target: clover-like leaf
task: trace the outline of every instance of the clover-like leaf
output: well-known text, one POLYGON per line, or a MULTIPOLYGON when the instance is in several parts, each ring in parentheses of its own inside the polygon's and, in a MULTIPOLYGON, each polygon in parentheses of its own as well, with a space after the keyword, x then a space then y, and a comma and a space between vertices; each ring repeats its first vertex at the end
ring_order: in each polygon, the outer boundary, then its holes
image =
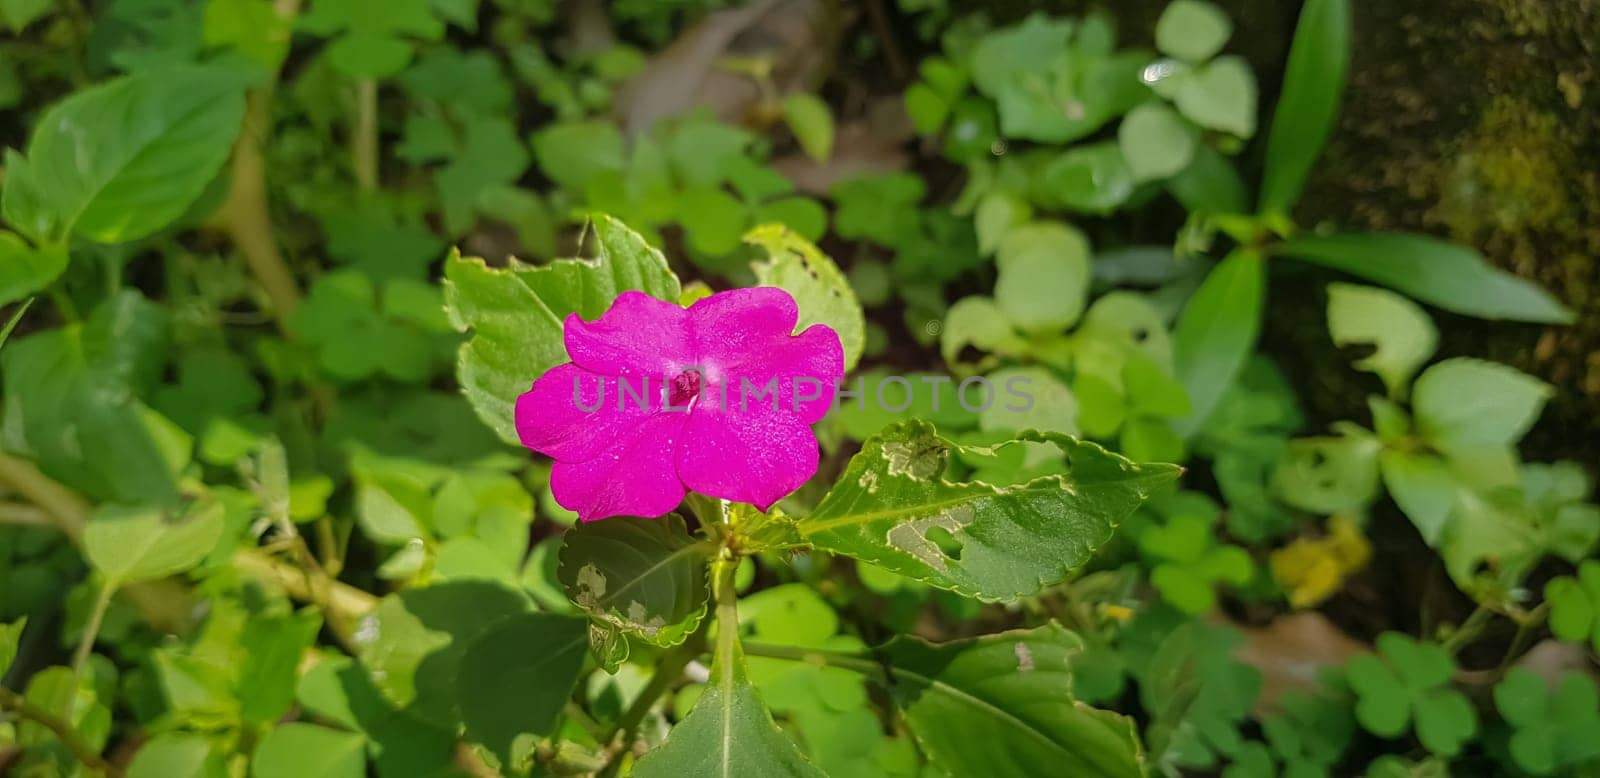
POLYGON ((562 334, 563 319, 572 312, 590 320, 600 316, 621 291, 638 290, 662 299, 676 301, 680 285, 660 252, 646 244, 641 236, 610 217, 601 216, 593 223, 598 255, 593 259, 568 259, 537 267, 514 260, 505 268, 492 268, 481 260, 454 255, 447 260, 445 298, 450 320, 458 329, 472 334, 461 347, 456 374, 463 392, 481 419, 507 443, 517 443, 513 420, 514 401, 541 373, 567 360, 562 334))
POLYGON ((1387 632, 1377 639, 1378 654, 1359 654, 1347 663, 1345 671, 1349 683, 1358 695, 1356 718, 1369 732, 1392 739, 1402 734, 1414 723, 1418 739, 1430 752, 1453 757, 1477 731, 1476 713, 1463 694, 1449 686, 1456 665, 1448 651, 1438 644, 1420 643, 1400 633, 1387 632))
POLYGON ((1065 223, 1039 222, 1013 228, 999 244, 996 259, 999 274, 995 284, 994 300, 999 309, 1015 327, 1026 332, 1046 332, 1057 331, 1074 323, 1082 313, 1087 296, 1089 280, 1090 247, 1085 235, 1065 223))
POLYGON ((1509 742, 1510 753, 1517 766, 1533 775, 1547 775, 1574 767, 1600 755, 1600 704, 1593 681, 1584 675, 1573 672, 1563 673, 1552 691, 1545 679, 1532 669, 1518 666, 1512 669, 1494 689, 1495 706, 1514 730, 1509 742))
POLYGON ((1197 614, 1209 611, 1215 604, 1215 585, 1226 583, 1241 587, 1254 577, 1254 566, 1248 554, 1237 546, 1216 543, 1212 530, 1213 518, 1191 513, 1182 513, 1171 517, 1165 525, 1151 525, 1138 536, 1141 550, 1157 560, 1151 575, 1151 583, 1161 592, 1163 599, 1187 613, 1197 614))
POLYGON ((558 577, 569 598, 593 618, 662 647, 681 643, 698 625, 706 612, 705 561, 711 548, 690 536, 681 518, 674 513, 660 519, 621 517, 580 524, 564 534, 558 577))
POLYGON ((1067 457, 1067 474, 1042 477, 1013 486, 997 487, 981 482, 952 482, 942 477, 952 453, 988 457, 1001 447, 963 447, 943 439, 926 422, 912 421, 890 427, 865 443, 833 488, 799 525, 800 534, 817 547, 877 564, 902 575, 985 600, 1002 600, 1030 594, 1062 578, 1089 558, 1095 548, 1109 539, 1113 528, 1158 486, 1176 477, 1178 468, 1161 464, 1136 464, 1097 446, 1057 434, 1024 432, 1015 439, 1054 447, 1067 457))
POLYGON ((1547 583, 1544 592, 1545 599, 1550 605, 1550 629, 1557 638, 1571 642, 1589 642, 1600 651, 1600 561, 1586 560, 1578 566, 1577 577, 1561 576, 1554 578, 1547 583))

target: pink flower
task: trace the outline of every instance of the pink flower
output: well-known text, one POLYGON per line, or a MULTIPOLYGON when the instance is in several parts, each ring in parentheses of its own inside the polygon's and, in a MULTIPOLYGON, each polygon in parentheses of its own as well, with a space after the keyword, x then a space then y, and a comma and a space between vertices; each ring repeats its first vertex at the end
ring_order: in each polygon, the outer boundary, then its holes
POLYGON ((810 479, 818 466, 818 445, 810 427, 832 406, 834 386, 843 373, 843 349, 835 331, 819 323, 794 336, 799 311, 793 298, 781 288, 761 287, 720 292, 684 308, 637 292, 624 292, 600 318, 588 323, 574 313, 565 320, 564 341, 571 361, 547 371, 516 402, 515 421, 523 445, 555 459, 550 482, 555 499, 587 521, 618 515, 661 516, 677 507, 689 491, 766 508, 810 479))

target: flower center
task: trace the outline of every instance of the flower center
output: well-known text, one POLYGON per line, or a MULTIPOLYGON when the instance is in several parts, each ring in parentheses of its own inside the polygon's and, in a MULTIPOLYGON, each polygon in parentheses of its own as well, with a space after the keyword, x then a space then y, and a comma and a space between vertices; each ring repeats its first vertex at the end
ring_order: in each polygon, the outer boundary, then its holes
POLYGON ((700 371, 684 371, 671 380, 669 395, 669 404, 676 407, 685 407, 700 394, 702 386, 702 379, 700 371))

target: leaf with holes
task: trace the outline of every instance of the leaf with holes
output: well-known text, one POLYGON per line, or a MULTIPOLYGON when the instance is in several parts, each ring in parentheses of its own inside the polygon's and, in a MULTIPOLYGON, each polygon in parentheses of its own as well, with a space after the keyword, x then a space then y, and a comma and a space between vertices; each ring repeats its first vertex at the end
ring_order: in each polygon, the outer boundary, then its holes
POLYGON ((455 328, 472 333, 460 350, 456 374, 463 392, 481 419, 508 443, 517 443, 513 417, 515 398, 527 390, 540 374, 568 360, 562 335, 564 318, 572 312, 591 320, 599 317, 622 291, 637 290, 661 299, 677 301, 680 285, 660 251, 647 245, 641 236, 610 216, 597 216, 592 226, 598 252, 594 259, 563 259, 539 267, 514 260, 505 268, 492 268, 480 259, 451 255, 445 266, 446 309, 455 328))
POLYGON ((1029 431, 995 447, 964 447, 943 439, 925 422, 911 421, 889 427, 865 443, 833 488, 798 526, 803 537, 818 548, 860 559, 929 584, 988 601, 1011 600, 1063 579, 1111 537, 1113 529, 1160 485, 1175 479, 1180 469, 1166 464, 1138 464, 1093 445, 1064 435, 1029 431), (951 482, 941 477, 953 452, 977 458, 994 456, 1005 446, 1028 441, 1054 447, 1068 458, 1067 472, 1001 488, 981 482, 951 482))
POLYGON ((564 534, 558 576, 567 596, 592 618, 660 646, 678 645, 699 625, 706 611, 705 559, 711 551, 709 545, 690 536, 681 517, 671 514, 661 519, 622 517, 580 524, 564 534))
POLYGON ((794 297, 800 313, 795 332, 799 333, 814 324, 826 324, 838 335, 843 348, 845 372, 852 370, 860 359, 865 339, 865 322, 861 306, 849 282, 835 263, 812 243, 781 224, 764 224, 744 234, 743 240, 763 249, 769 257, 767 261, 754 263, 752 267, 760 285, 783 288, 794 297))

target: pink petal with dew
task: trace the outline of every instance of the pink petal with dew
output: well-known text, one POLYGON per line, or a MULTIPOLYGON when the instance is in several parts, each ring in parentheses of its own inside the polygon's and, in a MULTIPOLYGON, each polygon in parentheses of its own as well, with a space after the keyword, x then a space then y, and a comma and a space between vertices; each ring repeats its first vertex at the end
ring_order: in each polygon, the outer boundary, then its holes
POLYGON ((775 378, 780 409, 793 414, 804 424, 814 424, 832 408, 835 386, 843 374, 843 353, 840 339, 832 328, 818 324, 808 328, 798 336, 777 338, 759 348, 743 354, 738 362, 726 368, 730 405, 737 403, 740 389, 748 382, 757 392, 762 390, 775 378))
POLYGON ((674 467, 674 445, 680 441, 689 416, 681 413, 659 413, 645 419, 630 433, 609 439, 611 450, 585 462, 554 462, 551 475, 551 491, 558 503, 578 513, 583 522, 621 515, 659 517, 677 508, 685 496, 685 489, 674 467))
POLYGON ((785 408, 773 412, 767 402, 752 398, 742 411, 736 389, 729 391, 728 409, 721 409, 713 397, 704 396, 691 412, 675 457, 678 476, 689 490, 714 497, 753 504, 764 510, 799 487, 815 473, 819 458, 818 443, 808 424, 785 408))
POLYGON ((564 325, 564 340, 569 355, 574 363, 592 372, 611 376, 671 378, 681 372, 684 366, 694 364, 696 356, 690 336, 688 312, 677 304, 657 299, 635 290, 621 293, 607 311, 593 322, 587 322, 575 314, 569 315, 564 325))
POLYGON ((582 463, 614 448, 618 437, 627 435, 662 407, 661 389, 664 379, 641 377, 622 379, 596 374, 570 363, 551 368, 536 381, 531 389, 516 399, 515 420, 521 442, 526 447, 561 461, 582 463), (645 403, 641 409, 640 394, 645 403))
POLYGON ((792 296, 785 290, 773 287, 758 287, 730 290, 699 300, 687 309, 689 334, 697 355, 714 380, 720 380, 721 372, 744 360, 747 356, 790 336, 798 320, 798 309, 792 296))

